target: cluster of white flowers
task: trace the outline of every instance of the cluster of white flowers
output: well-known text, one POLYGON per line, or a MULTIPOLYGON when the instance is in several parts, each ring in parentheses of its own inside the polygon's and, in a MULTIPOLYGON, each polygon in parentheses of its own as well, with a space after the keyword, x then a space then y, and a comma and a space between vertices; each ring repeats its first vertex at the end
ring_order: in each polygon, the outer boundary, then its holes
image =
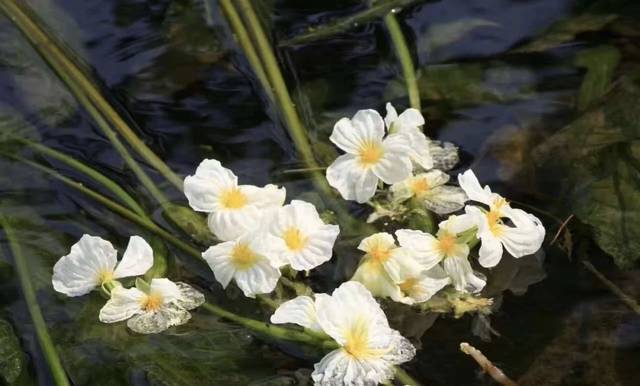
MULTIPOLYGON (((470 250, 479 241, 478 263, 489 269, 499 263, 505 250, 516 258, 537 252, 543 241, 546 231, 536 216, 510 206, 506 200, 486 187, 482 188, 471 169, 458 176, 458 186, 447 185, 450 178, 447 173, 458 161, 457 148, 450 144, 441 144, 426 137, 421 128, 425 121, 418 110, 408 109, 399 115, 389 103, 384 120, 376 110, 360 110, 351 119, 343 118, 336 123, 330 140, 347 154, 338 157, 326 170, 327 181, 344 199, 371 204, 379 215, 399 219, 393 213, 401 207, 416 206, 426 215, 442 218, 434 235, 418 229, 396 229, 393 235, 384 231, 363 238, 358 247, 364 254, 352 278, 329 295, 300 296, 281 305, 271 317, 271 323, 293 323, 324 334, 339 346, 316 364, 312 378, 318 385, 373 385, 393 378, 393 366, 411 360, 415 354, 415 348, 388 324, 387 318, 373 296, 384 297, 410 305, 426 302, 444 287, 451 286, 460 292, 478 293, 486 285, 486 278, 472 268, 470 250), (376 203, 374 196, 388 201, 385 208, 376 203)), ((310 270, 330 260, 340 227, 325 223, 313 204, 298 200, 285 204, 286 189, 273 185, 263 186, 239 185, 237 176, 217 160, 204 159, 194 173, 184 179, 184 192, 192 209, 208 214, 208 227, 220 241, 201 254, 225 289, 233 279, 247 297, 273 292, 280 278, 282 268, 288 266, 294 271, 310 270)), ((205 296, 186 284, 155 278, 148 284, 138 278, 136 287, 125 289, 117 279, 143 275, 153 265, 153 251, 142 238, 133 235, 119 265, 113 245, 101 238, 84 235, 54 267, 53 285, 56 290, 70 296, 80 296, 100 287, 110 292, 110 298, 100 312, 100 320, 108 323, 126 320, 132 330, 143 333, 161 332, 170 326, 184 323, 191 317, 188 311, 202 304, 205 296)))
POLYGON ((140 236, 132 236, 120 262, 117 261, 117 252, 110 242, 98 237, 85 234, 72 246, 69 254, 60 258, 54 267, 52 282, 55 290, 68 296, 72 297, 85 295, 97 288, 103 288, 110 293, 110 298, 100 311, 99 320, 105 323, 113 323, 127 320, 127 325, 131 330, 143 334, 158 333, 172 326, 184 324, 191 318, 189 311, 205 303, 204 295, 185 283, 179 282, 175 283, 165 278, 153 278, 149 284, 140 279, 136 280, 136 287, 125 289, 117 279, 144 275, 153 266, 153 251, 149 244, 140 236))
POLYGON ((331 259, 334 244, 339 232, 339 226, 323 223, 314 205, 300 200, 293 200, 290 204, 284 205, 286 190, 270 184, 262 188, 250 185, 238 185, 237 177, 217 160, 205 159, 199 166, 194 175, 185 178, 184 191, 190 205, 194 210, 208 213, 208 223, 211 230, 222 242, 210 247, 202 255, 212 269, 217 280, 226 288, 232 278, 247 297, 273 292, 281 275, 280 267, 288 265, 295 270, 310 270, 331 259))

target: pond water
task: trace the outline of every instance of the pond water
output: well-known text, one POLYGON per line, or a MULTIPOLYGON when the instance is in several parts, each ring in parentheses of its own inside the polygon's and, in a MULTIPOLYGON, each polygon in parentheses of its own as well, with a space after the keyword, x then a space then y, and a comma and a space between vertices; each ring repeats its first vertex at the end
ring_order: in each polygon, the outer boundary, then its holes
MULTIPOLYGON (((415 64, 427 136, 459 145, 462 159, 450 175, 472 168, 481 181, 541 218, 548 232, 541 252, 521 259, 505 258, 496 269, 484 271, 489 281, 481 296, 494 298, 492 315, 438 316, 387 308, 390 322, 419 347, 417 357, 403 368, 424 385, 467 385, 495 383, 472 359, 459 351, 459 342, 469 341, 521 385, 633 385, 640 374, 640 317, 586 267, 592 265, 632 299, 639 299, 640 213, 640 7, 632 0, 442 0, 438 1, 402 1, 395 13, 415 64)), ((189 323, 152 336, 135 335, 121 325, 100 325, 96 315, 104 300, 97 291, 80 298, 65 298, 51 288, 51 267, 83 233, 99 235, 123 250, 130 234, 148 235, 157 252, 167 256, 169 276, 193 283, 212 301, 242 315, 266 321, 270 311, 257 301, 244 298, 237 288, 221 289, 208 267, 69 185, 12 157, 18 154, 113 197, 93 180, 66 163, 11 140, 16 132, 97 169, 135 198, 153 221, 202 250, 206 248, 179 229, 137 177, 87 109, 5 15, 0 16, 0 214, 16 233, 46 323, 69 379, 76 385, 287 385, 306 384, 319 353, 262 338, 198 309, 189 323)), ((254 72, 217 1, 184 0, 128 1, 26 0, 33 17, 57 37, 137 135, 181 178, 192 173, 203 158, 217 158, 246 184, 282 184, 290 197, 322 202, 308 172, 294 172, 306 167, 277 109, 254 72)), ((326 1, 262 0, 252 2, 276 49, 276 57, 320 165, 327 166, 337 154, 328 140, 335 121, 367 107, 383 112, 387 100, 404 109, 410 106, 403 73, 382 16, 356 23, 335 34, 310 41, 286 43, 314 27, 363 12, 371 5, 364 1, 326 1)), ((14 266, 17 257, 4 231, 0 259, 0 321, 14 331, 23 354, 0 348, 0 383, 53 385, 14 266), (19 376, 9 378, 10 355, 21 357, 19 376)), ((332 260, 302 279, 318 292, 330 291, 352 274, 360 256, 354 249, 356 233, 346 235, 332 260)), ((131 152, 169 202, 186 207, 185 197, 144 158, 131 152)), ((368 207, 353 203, 347 208, 357 218, 366 219, 368 207)), ((11 339, 0 336, 0 344, 7 348, 11 339)))

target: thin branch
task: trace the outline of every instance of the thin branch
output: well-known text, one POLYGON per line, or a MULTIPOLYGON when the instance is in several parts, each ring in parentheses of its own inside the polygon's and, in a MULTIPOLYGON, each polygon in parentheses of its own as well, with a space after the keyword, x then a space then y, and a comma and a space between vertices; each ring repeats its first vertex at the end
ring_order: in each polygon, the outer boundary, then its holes
POLYGON ((589 262, 585 260, 582 260, 582 263, 589 272, 590 272, 616 296, 624 303, 633 311, 640 316, 640 304, 628 295, 622 291, 619 287, 609 280, 598 270, 589 262))
POLYGON ((504 386, 518 386, 515 382, 506 376, 502 370, 497 367, 479 350, 467 343, 465 342, 460 344, 460 350, 464 353, 470 356, 479 364, 483 371, 489 374, 495 381, 504 386))

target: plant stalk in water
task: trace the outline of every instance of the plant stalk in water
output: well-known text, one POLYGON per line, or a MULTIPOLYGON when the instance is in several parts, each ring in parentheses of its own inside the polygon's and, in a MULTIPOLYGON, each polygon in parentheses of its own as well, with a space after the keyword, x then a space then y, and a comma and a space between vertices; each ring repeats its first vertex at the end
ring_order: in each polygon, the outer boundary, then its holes
POLYGON ((82 104, 88 109, 88 104, 92 104, 120 133, 141 156, 155 168, 171 183, 178 189, 182 190, 182 179, 178 176, 136 135, 132 129, 105 98, 101 93, 99 87, 94 84, 78 65, 71 60, 62 45, 55 41, 37 21, 30 15, 34 13, 23 4, 19 4, 14 0, 0 0, 0 8, 14 23, 44 60, 49 64, 57 75, 71 88, 76 97, 82 96, 82 104), (71 86, 70 82, 77 84, 71 86))
POLYGON ((403 34, 399 23, 394 12, 392 11, 384 17, 385 24, 389 32, 395 51, 397 58, 401 65, 403 74, 407 89, 411 107, 421 111, 420 96, 416 78, 416 73, 412 58, 404 35, 403 34))
POLYGON ((39 305, 37 301, 36 292, 30 279, 31 273, 21 247, 13 230, 9 222, 4 216, 0 214, 0 224, 4 230, 10 246, 14 259, 14 264, 20 283, 26 304, 35 329, 37 338, 54 381, 57 386, 68 386, 70 383, 67 377, 59 356, 49 333, 39 305))

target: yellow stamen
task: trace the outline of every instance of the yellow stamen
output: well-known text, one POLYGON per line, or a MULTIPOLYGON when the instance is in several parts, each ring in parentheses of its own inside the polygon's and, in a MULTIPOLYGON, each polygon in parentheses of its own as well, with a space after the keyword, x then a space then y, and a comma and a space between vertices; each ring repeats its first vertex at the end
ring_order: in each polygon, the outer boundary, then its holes
POLYGON ((369 347, 369 332, 368 321, 364 318, 360 317, 352 324, 351 324, 345 334, 345 341, 344 350, 350 355, 356 359, 367 359, 383 355, 389 350, 381 349, 377 349, 369 347))
POLYGON ((106 269, 101 271, 98 276, 98 279, 101 285, 103 285, 110 282, 114 279, 114 275, 112 270, 110 270, 106 269))
POLYGON ((255 254, 247 244, 242 243, 238 243, 233 249, 231 255, 231 261, 237 269, 241 270, 245 270, 250 268, 256 263, 258 259, 258 255, 255 254))
POLYGON ((486 214, 487 219, 489 226, 489 230, 495 235, 493 236, 499 237, 503 232, 503 228, 501 220, 500 221, 501 216, 498 210, 493 209, 486 214))
POLYGON ((411 182, 410 187, 411 192, 415 195, 420 195, 426 193, 430 188, 430 187, 426 178, 416 178, 411 182))
POLYGON ((142 307, 145 311, 150 312, 158 311, 161 307, 163 305, 164 301, 163 297, 159 294, 152 293, 145 296, 142 301, 142 307))
POLYGON ((365 142, 361 147, 359 151, 359 160, 362 165, 367 166, 371 166, 377 163, 382 157, 384 151, 380 143, 372 142, 365 142))
POLYGON ((446 257, 452 254, 455 248, 456 240, 456 236, 448 232, 444 232, 438 236, 438 244, 437 246, 439 251, 446 257))
POLYGON ((382 263, 386 262, 390 258, 391 254, 391 249, 385 246, 380 243, 375 243, 369 251, 368 254, 372 257, 375 262, 382 263))
POLYGON ((220 199, 220 203, 224 208, 229 209, 238 209, 243 207, 247 204, 248 200, 244 193, 240 189, 236 188, 232 188, 225 191, 221 194, 220 199))
POLYGON ((307 237, 303 235, 301 231, 297 228, 293 227, 286 230, 283 234, 283 238, 288 248, 293 251, 300 251, 306 246, 307 242, 307 237))
POLYGON ((415 278, 410 278, 399 284, 399 286, 402 292, 408 295, 412 294, 414 290, 414 288, 418 282, 419 281, 415 278))

